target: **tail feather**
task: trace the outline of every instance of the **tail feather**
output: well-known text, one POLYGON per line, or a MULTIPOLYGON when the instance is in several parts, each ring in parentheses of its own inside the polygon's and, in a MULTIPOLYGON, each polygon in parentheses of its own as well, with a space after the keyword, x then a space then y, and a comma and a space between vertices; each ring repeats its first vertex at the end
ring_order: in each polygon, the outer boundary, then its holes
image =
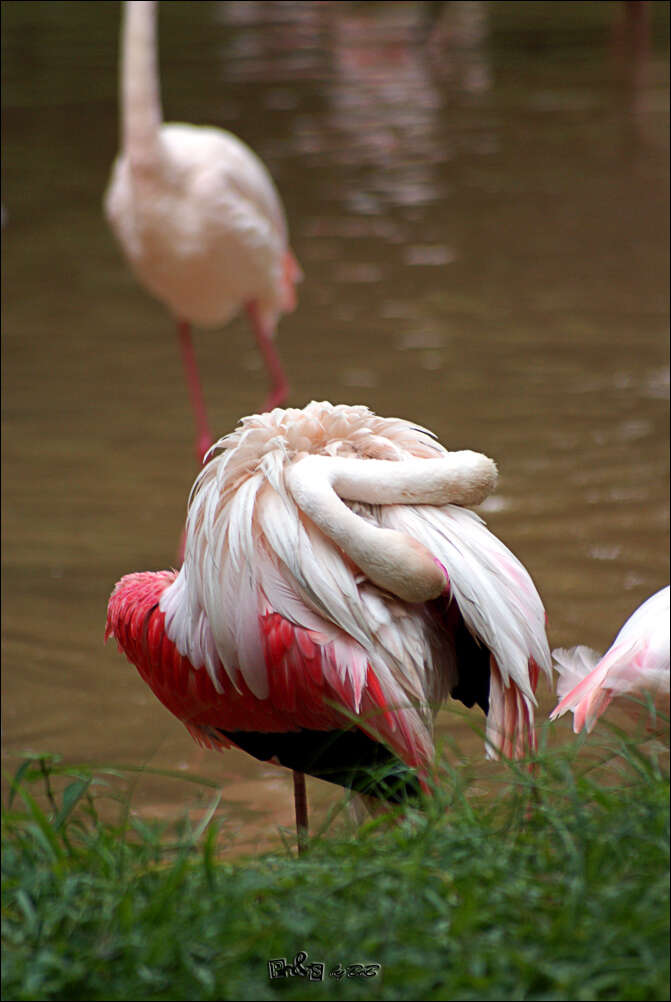
POLYGON ((658 695, 669 692, 669 598, 670 590, 667 586, 650 597, 632 614, 619 631, 612 645, 602 657, 583 645, 570 650, 559 649, 552 652, 560 678, 557 688, 560 700, 550 716, 554 720, 568 710, 574 711, 574 729, 576 733, 586 727, 589 732, 615 696, 638 691, 658 695))
POLYGON ((590 733, 598 718, 605 712, 613 697, 614 691, 605 685, 609 672, 609 665, 605 659, 600 659, 597 653, 585 646, 579 646, 571 650, 559 649, 552 651, 559 677, 557 686, 558 694, 562 697, 550 715, 550 719, 554 720, 569 710, 574 713, 573 729, 576 734, 585 729, 590 733))
MULTIPOLYGON (((498 667, 496 660, 492 657, 490 661, 490 710, 487 718, 486 735, 486 753, 488 758, 495 759, 500 755, 506 758, 519 759, 530 753, 535 753, 537 746, 537 739, 534 721, 534 705, 520 689, 504 677, 498 667)), ((538 666, 530 660, 529 673, 534 692, 538 678, 538 666)))

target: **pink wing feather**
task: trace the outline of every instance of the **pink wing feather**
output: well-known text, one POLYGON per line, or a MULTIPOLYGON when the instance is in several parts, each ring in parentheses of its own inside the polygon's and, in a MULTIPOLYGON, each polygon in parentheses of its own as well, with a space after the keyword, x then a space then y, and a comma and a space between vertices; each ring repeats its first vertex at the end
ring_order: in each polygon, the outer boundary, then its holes
POLYGON ((234 682, 220 665, 218 689, 203 666, 196 669, 165 632, 165 615, 158 606, 162 594, 178 577, 175 571, 133 573, 119 580, 109 601, 105 638, 115 637, 119 646, 161 702, 182 721, 198 742, 210 747, 231 746, 221 731, 289 732, 304 729, 329 731, 350 726, 353 721, 368 735, 383 741, 410 766, 424 765, 427 757, 400 707, 390 706, 375 672, 368 663, 363 691, 358 696, 349 675, 340 671, 333 642, 319 643, 313 631, 299 627, 273 611, 261 616, 259 622, 269 684, 268 698, 258 699, 251 691, 239 671, 234 682))
POLYGON ((549 717, 554 720, 569 709, 574 713, 573 729, 577 733, 584 728, 591 732, 598 717, 603 714, 614 697, 627 693, 669 693, 669 600, 670 590, 668 586, 647 599, 625 623, 612 645, 602 658, 588 648, 581 646, 570 650, 558 649, 552 653, 561 678, 557 686, 561 699, 549 717))

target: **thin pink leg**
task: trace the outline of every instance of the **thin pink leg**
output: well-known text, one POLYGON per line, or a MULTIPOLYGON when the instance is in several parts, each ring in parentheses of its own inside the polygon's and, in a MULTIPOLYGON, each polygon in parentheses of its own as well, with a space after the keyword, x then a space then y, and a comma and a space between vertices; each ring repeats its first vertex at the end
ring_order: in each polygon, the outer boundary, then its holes
POLYGON ((306 851, 308 835, 308 822, 307 799, 305 777, 303 773, 294 771, 293 776, 297 838, 298 854, 301 855, 306 851))
POLYGON ((247 311, 255 336, 260 351, 271 379, 271 391, 261 410, 267 411, 286 402, 289 392, 289 385, 278 354, 273 344, 272 333, 267 324, 262 318, 257 303, 253 301, 246 305, 247 311))
POLYGON ((183 363, 196 424, 196 435, 195 448, 198 461, 202 465, 205 456, 213 441, 205 406, 203 393, 193 347, 189 322, 179 320, 178 325, 178 334, 183 363))

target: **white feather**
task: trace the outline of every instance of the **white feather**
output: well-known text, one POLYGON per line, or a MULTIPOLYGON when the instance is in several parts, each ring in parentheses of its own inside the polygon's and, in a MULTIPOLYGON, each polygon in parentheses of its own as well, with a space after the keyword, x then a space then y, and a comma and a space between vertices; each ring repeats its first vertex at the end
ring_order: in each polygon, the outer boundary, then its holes
MULTIPOLYGON (((402 471, 405 459, 412 459, 413 476, 421 476, 423 461, 446 453, 426 432, 398 419, 382 419, 364 408, 312 403, 302 410, 279 410, 243 419, 239 429, 216 444, 219 450, 199 475, 190 498, 185 565, 162 601, 167 631, 182 653, 204 665, 214 678, 223 668, 235 683, 240 674, 253 693, 264 699, 269 687, 260 621, 271 610, 306 631, 321 650, 322 670, 337 692, 350 686, 356 713, 363 710, 368 671, 372 669, 395 716, 383 724, 395 746, 418 762, 431 758, 433 714, 458 680, 453 640, 435 624, 436 608, 402 601, 370 582, 347 554, 347 538, 340 548, 301 511, 287 485, 287 474, 311 446, 316 455, 352 457, 346 466, 349 489, 356 490, 357 462, 394 459, 402 471)), ((519 748, 522 720, 532 720, 535 701, 529 673, 530 657, 548 674, 550 667, 542 604, 525 568, 472 512, 453 506, 366 504, 350 500, 346 517, 354 532, 367 525, 393 530, 440 562, 449 574, 451 592, 471 633, 493 653, 507 705, 515 707, 516 733, 510 740, 519 748)), ((495 747, 505 747, 501 735, 493 736, 504 709, 494 704, 488 734, 495 747)), ((420 484, 411 489, 421 497, 420 484)))

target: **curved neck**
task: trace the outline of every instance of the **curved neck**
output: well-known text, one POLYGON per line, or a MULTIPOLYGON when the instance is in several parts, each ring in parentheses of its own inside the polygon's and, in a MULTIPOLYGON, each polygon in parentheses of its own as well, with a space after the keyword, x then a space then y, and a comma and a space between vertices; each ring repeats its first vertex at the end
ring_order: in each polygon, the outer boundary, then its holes
POLYGON ((447 503, 455 488, 455 467, 453 463, 427 460, 395 462, 308 456, 295 464, 287 473, 287 485, 300 510, 349 556, 367 577, 380 587, 408 602, 423 602, 437 597, 449 587, 446 573, 427 548, 406 534, 372 525, 349 509, 339 496, 376 503, 385 503, 447 503), (444 482, 436 482, 439 465, 446 471, 444 482))
POLYGON ((495 489, 497 478, 497 470, 495 462, 482 454, 469 450, 444 452, 436 459, 412 458, 396 461, 315 455, 308 455, 298 461, 294 467, 298 480, 305 485, 326 481, 340 498, 372 504, 416 504, 472 506, 480 503, 495 489))
POLYGON ((120 94, 122 114, 122 136, 123 148, 133 167, 147 166, 155 162, 158 152, 159 131, 162 119, 157 59, 156 29, 157 1, 141 2, 133 0, 124 4, 122 31, 120 94))

